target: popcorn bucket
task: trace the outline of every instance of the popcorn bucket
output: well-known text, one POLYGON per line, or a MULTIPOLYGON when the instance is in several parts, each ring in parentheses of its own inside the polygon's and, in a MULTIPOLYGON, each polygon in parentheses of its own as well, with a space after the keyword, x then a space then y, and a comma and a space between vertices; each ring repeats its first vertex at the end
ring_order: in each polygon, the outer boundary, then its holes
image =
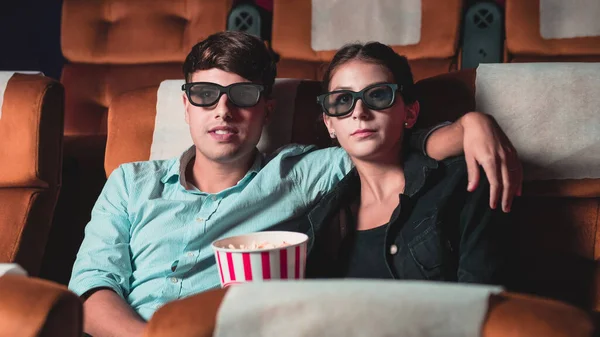
POLYGON ((259 282, 267 280, 296 279, 303 279, 305 271, 307 250, 308 236, 302 233, 282 231, 272 231, 268 232, 260 232, 236 236, 218 240, 212 243, 222 288, 233 284, 249 282, 259 282))

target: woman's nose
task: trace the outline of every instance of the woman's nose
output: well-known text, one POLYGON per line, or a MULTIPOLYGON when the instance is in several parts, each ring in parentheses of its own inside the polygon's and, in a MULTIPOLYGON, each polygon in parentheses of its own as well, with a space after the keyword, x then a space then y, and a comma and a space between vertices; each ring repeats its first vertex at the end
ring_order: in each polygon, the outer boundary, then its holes
POLYGON ((352 117, 355 119, 366 119, 368 116, 368 110, 366 106, 365 108, 362 98, 355 103, 355 106, 352 112, 352 117))

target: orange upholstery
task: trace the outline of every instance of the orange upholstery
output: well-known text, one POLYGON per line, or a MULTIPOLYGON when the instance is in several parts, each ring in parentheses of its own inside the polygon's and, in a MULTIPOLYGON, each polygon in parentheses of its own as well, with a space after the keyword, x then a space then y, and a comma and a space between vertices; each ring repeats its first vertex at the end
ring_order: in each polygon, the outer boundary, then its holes
MULTIPOLYGON (((596 61, 600 61, 600 36, 595 36, 564 38, 551 38, 547 39, 542 36, 540 25, 540 0, 507 0, 505 14, 506 42, 508 61, 513 62, 535 62, 596 61)), ((576 16, 568 20, 579 20, 576 16)), ((560 10, 558 7, 553 10, 560 10)))
POLYGON ((150 2, 143 0, 113 1, 94 1, 68 0, 63 2, 62 25, 62 48, 64 56, 72 62, 102 64, 129 64, 171 62, 181 62, 194 44, 214 32, 225 29, 226 17, 232 1, 183 0, 161 1, 150 2))
POLYGON ((62 80, 67 90, 65 135, 106 134, 105 124, 107 108, 111 98, 116 94, 129 90, 157 84, 167 78, 178 78, 182 76, 180 65, 193 45, 211 34, 225 29, 227 13, 231 5, 231 0, 220 1, 202 0, 179 0, 166 2, 128 1, 98 1, 66 0, 63 3, 62 20, 62 52, 72 64, 65 67, 62 80))
MULTIPOLYGON (((528 296, 506 292, 498 295, 491 295, 488 311, 483 326, 482 337, 529 337, 534 336, 561 337, 565 336, 578 337, 594 337, 595 328, 593 320, 589 314, 581 310, 563 303, 532 296, 528 296)), ((144 334, 145 337, 171 335, 208 337, 213 336, 217 321, 217 313, 228 289, 217 289, 169 303, 159 309, 151 319, 144 334)), ((335 322, 316 321, 315 324, 335 324, 335 322)))
MULTIPOLYGON (((311 31, 312 9, 311 0, 288 1, 284 0, 274 0, 272 48, 281 56, 281 61, 278 67, 278 77, 304 78, 321 80, 323 65, 330 61, 336 51, 314 51, 311 46, 311 31)), ((395 51, 407 57, 412 64, 415 81, 455 69, 462 7, 462 0, 443 1, 427 0, 422 0, 422 22, 420 42, 414 45, 398 46, 392 46, 395 51)))
POLYGON ((14 275, 5 275, 0 278, 0 333, 0 337, 80 337, 83 332, 83 312, 82 303, 79 297, 62 286, 44 280, 14 275))
POLYGON ((0 122, 0 159, 3 164, 0 167, 0 233, 0 263, 16 262, 26 269, 31 276, 38 274, 61 181, 63 114, 64 91, 61 84, 43 76, 15 74, 8 81, 5 89, 0 122))
POLYGON ((84 64, 67 64, 63 69, 62 81, 67 89, 66 94, 66 104, 65 108, 68 113, 65 123, 65 128, 68 135, 105 135, 108 109, 111 100, 120 93, 147 86, 157 85, 164 79, 182 77, 181 61, 177 63, 144 64, 134 65, 106 65, 84 64))

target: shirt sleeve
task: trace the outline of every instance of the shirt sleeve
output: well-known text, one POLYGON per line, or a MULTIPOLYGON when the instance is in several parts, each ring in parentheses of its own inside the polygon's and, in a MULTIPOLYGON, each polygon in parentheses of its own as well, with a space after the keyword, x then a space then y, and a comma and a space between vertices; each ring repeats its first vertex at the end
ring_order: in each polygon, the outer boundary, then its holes
POLYGON ((125 299, 130 290, 130 280, 132 269, 129 248, 131 225, 128 216, 128 192, 125 172, 122 166, 112 173, 106 183, 92 211, 91 221, 86 226, 84 239, 77 255, 68 288, 80 296, 95 288, 109 288, 125 299))
POLYGON ((503 278, 506 266, 509 226, 508 215, 502 212, 499 207, 494 210, 489 207, 489 199, 490 187, 484 172, 482 172, 479 186, 474 192, 468 193, 466 201, 460 215, 460 231, 459 262, 457 277, 459 282, 494 284, 503 284, 505 280, 503 278))
POLYGON ((321 197, 329 192, 342 179, 348 174, 353 167, 352 161, 344 149, 337 147, 333 147, 322 149, 318 149, 313 146, 302 146, 286 150, 283 154, 282 163, 283 170, 289 170, 294 181, 292 192, 296 193, 305 205, 312 205, 321 197))
POLYGON ((453 123, 449 121, 444 122, 431 127, 417 130, 413 131, 409 134, 409 139, 408 143, 410 148, 413 150, 420 151, 426 156, 429 156, 426 152, 426 144, 429 137, 437 130, 453 123))

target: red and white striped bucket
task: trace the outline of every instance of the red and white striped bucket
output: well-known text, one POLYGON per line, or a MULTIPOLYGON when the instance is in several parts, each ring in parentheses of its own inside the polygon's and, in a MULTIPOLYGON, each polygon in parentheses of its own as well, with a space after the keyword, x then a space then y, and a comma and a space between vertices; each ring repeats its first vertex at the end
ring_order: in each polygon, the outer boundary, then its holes
POLYGON ((278 231, 260 232, 231 237, 215 241, 212 245, 214 251, 222 288, 237 283, 254 282, 267 280, 296 279, 303 279, 305 271, 307 250, 308 236, 302 233, 278 231), (285 243, 285 247, 276 248, 238 249, 241 245, 248 246, 254 244, 268 243, 279 246, 285 243), (236 248, 230 248, 231 244, 236 248))

